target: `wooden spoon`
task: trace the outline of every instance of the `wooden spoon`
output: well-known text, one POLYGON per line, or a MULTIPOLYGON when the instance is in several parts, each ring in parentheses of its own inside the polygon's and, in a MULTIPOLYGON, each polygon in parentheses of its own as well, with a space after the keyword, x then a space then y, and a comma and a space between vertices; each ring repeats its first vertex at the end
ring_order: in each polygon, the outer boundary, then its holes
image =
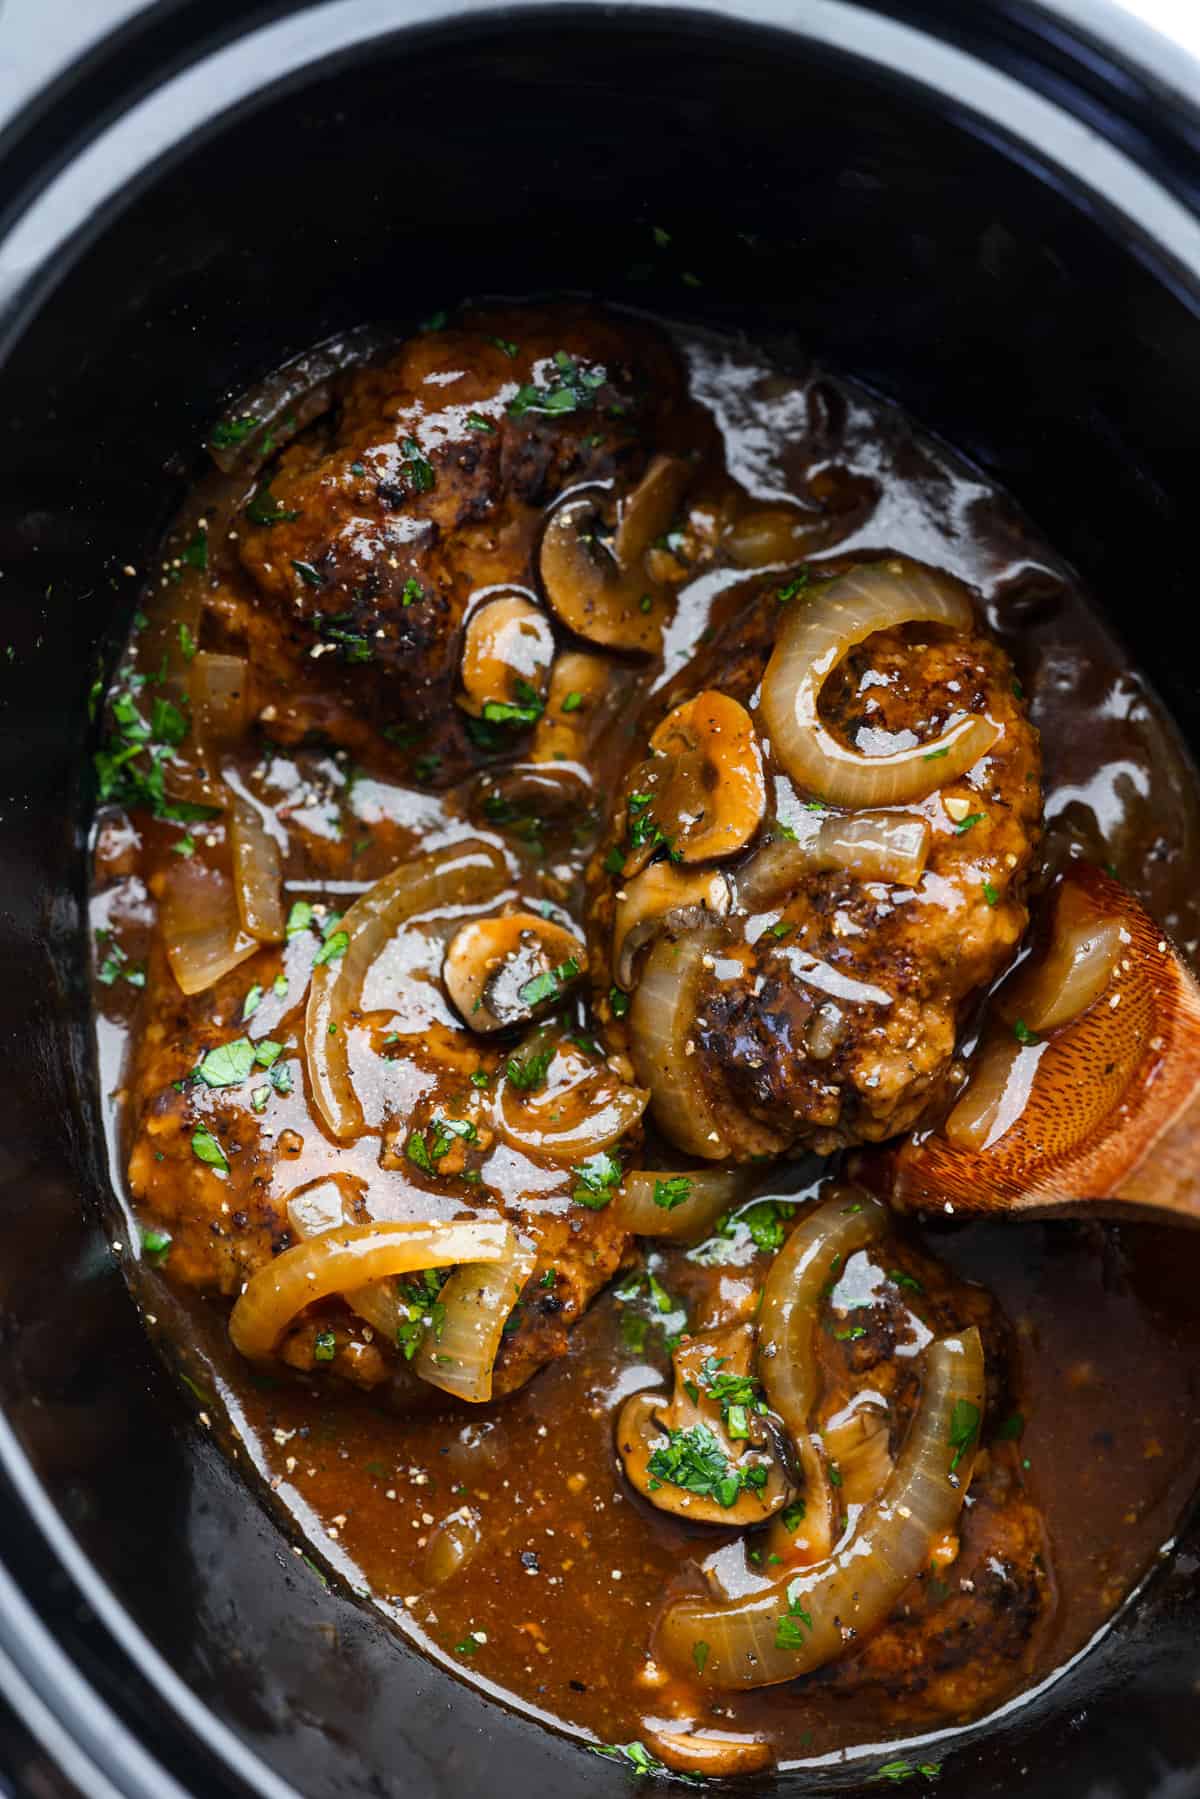
POLYGON ((1200 987, 1162 931, 1122 886, 1089 863, 1073 862, 1055 890, 1049 950, 1024 964, 992 997, 991 1019, 964 1092, 940 1126, 912 1136, 876 1164, 868 1176, 899 1210, 1048 1215, 1084 1210, 1098 1216, 1126 1214, 1132 1208, 1173 1221, 1200 1223, 1200 987), (1062 1023, 1055 1018, 1054 991, 1060 1006, 1083 993, 1086 1009, 1062 1023), (1036 1022, 1040 1006, 1047 1025, 1033 1031, 1021 1005, 1036 1022))

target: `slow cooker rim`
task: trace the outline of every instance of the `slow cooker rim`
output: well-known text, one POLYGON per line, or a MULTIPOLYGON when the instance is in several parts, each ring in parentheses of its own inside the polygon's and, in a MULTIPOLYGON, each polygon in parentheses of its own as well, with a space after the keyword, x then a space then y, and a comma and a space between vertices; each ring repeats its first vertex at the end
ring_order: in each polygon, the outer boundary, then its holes
MULTIPOLYGON (((143 1677, 169 1705, 183 1727, 204 1744, 229 1772, 269 1799, 294 1799, 295 1790, 279 1779, 233 1731, 215 1718, 160 1656, 104 1580, 94 1570, 38 1478, 6 1420, 0 1419, 0 1466, 55 1557, 143 1677)), ((13 1659, 13 1648, 36 1642, 39 1652, 35 1665, 39 1681, 52 1683, 57 1721, 84 1755, 96 1749, 94 1791, 119 1790, 136 1799, 141 1793, 167 1794, 180 1790, 160 1766, 150 1760, 45 1630, 0 1565, 0 1688, 10 1691, 10 1674, 27 1681, 31 1670, 13 1659), (140 1760, 151 1767, 159 1783, 146 1785, 140 1760), (64 1695, 61 1683, 70 1669, 74 1691, 64 1695), (126 1783, 116 1790, 107 1785, 110 1772, 126 1783), (69 1699, 68 1716, 63 1716, 63 1698, 69 1699), (95 1728, 100 1717, 106 1720, 103 1731, 95 1728)), ((235 5, 222 9, 230 31, 203 34, 175 59, 182 69, 214 50, 234 48, 251 28, 291 15, 296 8, 266 6, 234 19, 235 5)), ((44 266, 38 267, 4 299, 0 281, 0 357, 50 289, 44 266)), ((15 134, 33 130, 59 99, 71 90, 71 82, 108 65, 97 46, 96 58, 86 54, 54 84, 54 92, 37 97, 0 138, 0 168, 15 134)), ((96 141, 106 122, 102 118, 62 147, 61 158, 0 223, 0 245, 8 229, 43 200, 57 173, 96 141)), ((732 13, 716 0, 665 0, 665 4, 635 9, 644 13, 701 12, 735 27, 739 23, 780 25, 781 21, 761 18, 761 3, 751 19, 741 5, 732 13)), ((498 7, 484 2, 454 16, 466 23, 487 26, 498 19, 552 10, 556 0, 538 6, 498 7)), ((131 30, 146 21, 172 21, 185 11, 199 19, 200 9, 186 0, 162 0, 129 22, 131 30)), ((55 269, 55 286, 86 246, 87 237, 79 230, 67 233, 65 266, 55 269)), ((344 47, 340 40, 329 44, 294 74, 301 79, 344 47)), ((278 70, 254 89, 244 102, 250 104, 279 86, 278 70)), ((869 20, 866 10, 833 0, 822 8, 824 15, 856 13, 869 20)), ((168 146, 158 145, 142 175, 148 181, 158 171, 168 146)), ((236 111, 222 102, 204 123, 211 129, 236 111)), ((412 22, 397 23, 394 17, 377 35, 399 35, 414 28, 412 22)), ((121 198, 110 194, 96 224, 102 230, 121 198)), ((149 83, 144 92, 158 91, 173 71, 167 67, 159 81, 149 83)), ((592 5, 571 10, 611 15, 611 8, 592 5)), ((973 1731, 953 1731, 956 1742, 969 1741, 973 1731)), ((1154 240, 1154 247, 1174 261, 1169 249, 1154 240)), ((124 105, 132 105, 139 96, 126 92, 124 105)), ((867 59, 870 47, 863 44, 857 53, 867 59)), ((1200 259, 1190 273, 1200 277, 1200 259)))

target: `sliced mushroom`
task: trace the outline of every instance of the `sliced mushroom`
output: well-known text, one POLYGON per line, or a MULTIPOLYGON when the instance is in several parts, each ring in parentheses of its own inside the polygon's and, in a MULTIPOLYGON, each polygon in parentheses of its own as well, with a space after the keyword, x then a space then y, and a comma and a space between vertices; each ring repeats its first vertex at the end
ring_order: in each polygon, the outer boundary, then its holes
POLYGON ((486 1033, 524 1022, 554 1006, 576 981, 586 965, 586 947, 565 928, 533 913, 511 913, 464 924, 449 942, 443 965, 443 977, 449 996, 471 1029, 486 1033))
POLYGON ((753 1343, 753 1328, 739 1323, 687 1339, 674 1353, 675 1391, 668 1402, 661 1393, 637 1393, 627 1400, 618 1418, 617 1445, 628 1479, 651 1504, 693 1522, 711 1523, 744 1530, 765 1521, 786 1505, 794 1492, 776 1427, 766 1415, 751 1406, 722 1404, 718 1377, 743 1379, 749 1376, 753 1343), (656 1452, 678 1448, 683 1437, 703 1456, 707 1452, 715 1469, 722 1461, 738 1485, 727 1506, 716 1496, 669 1480, 660 1461, 655 1472, 656 1452), (755 1472, 765 1470, 765 1480, 755 1472))
POLYGON ((530 760, 539 763, 573 763, 584 769, 593 743, 627 686, 629 675, 610 659, 583 651, 566 651, 557 657, 551 670, 549 691, 544 712, 538 722, 530 751, 530 760))
POLYGON ((631 876, 644 866, 660 843, 668 842, 673 859, 687 863, 727 857, 743 849, 757 833, 766 811, 766 790, 761 753, 752 719, 744 706, 711 688, 674 708, 650 736, 651 759, 635 769, 626 802, 632 846, 624 864, 624 875, 631 876))
POLYGON ((776 564, 787 565, 800 561, 823 543, 829 534, 829 522, 823 514, 807 510, 795 505, 749 506, 728 527, 721 545, 728 558, 741 568, 754 569, 776 564))
POLYGON ((457 704, 474 717, 490 717, 489 708, 514 708, 529 712, 532 723, 544 699, 555 648, 552 628, 544 612, 526 596, 515 591, 489 600, 472 614, 466 627, 460 673, 462 688, 457 704))
POLYGON ((667 861, 647 866, 618 893, 614 917, 612 961, 616 983, 627 992, 635 986, 634 966, 637 953, 664 928, 679 930, 701 925, 712 916, 724 917, 732 907, 729 880, 718 870, 687 869, 667 861))
POLYGON ((774 1754, 769 1742, 744 1734, 719 1732, 715 1730, 664 1730, 655 1726, 643 1725, 642 1734, 646 1743, 666 1766, 680 1773, 717 1778, 762 1771, 773 1764, 774 1754))
POLYGON ((609 648, 652 655, 659 653, 667 607, 666 595, 651 579, 645 566, 646 551, 669 523, 691 473, 691 465, 679 458, 655 457, 636 489, 624 501, 617 530, 611 540, 603 541, 596 528, 600 515, 601 495, 579 495, 558 508, 547 525, 541 546, 540 573, 547 599, 560 619, 580 636, 609 648))
POLYGON ((858 1397, 825 1425, 822 1435, 826 1456, 840 1476, 841 1497, 848 1504, 867 1504, 880 1490, 894 1467, 890 1447, 890 1423, 887 1408, 875 1401, 858 1397))

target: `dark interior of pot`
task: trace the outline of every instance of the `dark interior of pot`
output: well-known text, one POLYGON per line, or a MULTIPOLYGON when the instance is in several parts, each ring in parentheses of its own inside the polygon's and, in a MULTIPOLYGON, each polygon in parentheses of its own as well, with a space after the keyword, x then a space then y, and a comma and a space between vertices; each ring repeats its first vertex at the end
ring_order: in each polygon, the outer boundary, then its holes
MULTIPOLYGON (((23 1453, 44 1488, 43 1520, 71 1534, 128 1620, 84 1604, 9 1484, 4 1511, 7 1566, 103 1699, 192 1792, 243 1790, 201 1713, 186 1730, 137 1633, 266 1765, 305 1794, 623 1791, 626 1777, 433 1668, 302 1563, 213 1444, 144 1339, 119 1271, 89 1033, 84 912, 89 691, 127 629, 133 600, 122 566, 141 563, 193 472, 192 452, 226 396, 331 331, 367 320, 412 321, 464 295, 578 292, 746 333, 784 362, 805 350, 895 399, 1006 486, 1115 610, 1118 627, 1193 744, 1200 740, 1200 699, 1177 629, 1194 584, 1191 537, 1200 299, 1134 241, 1133 229, 928 92, 800 39, 708 18, 566 12, 402 33, 226 119, 163 164, 47 280, 0 374, 0 556, 5 624, 2 839, 5 1080, 2 1085, 3 1396, 11 1469, 23 1453), (669 231, 677 256, 647 257, 650 225, 669 231)), ((1103 1776, 1112 1790, 1145 1795, 1197 1761, 1195 1533, 1086 1658, 1044 1694, 938 1748, 944 1792, 1084 1793, 1103 1776)), ((855 1786, 880 1757, 818 1777, 855 1786)), ((777 1790, 811 1790, 812 1775, 782 1775, 777 1790)))

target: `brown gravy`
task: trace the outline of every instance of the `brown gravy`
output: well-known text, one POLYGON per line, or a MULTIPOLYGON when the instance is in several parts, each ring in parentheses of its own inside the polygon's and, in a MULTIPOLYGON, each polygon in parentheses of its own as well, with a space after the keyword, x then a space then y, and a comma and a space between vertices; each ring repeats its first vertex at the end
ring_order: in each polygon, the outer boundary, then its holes
MULTIPOLYGON (((703 1534, 648 1507, 623 1481, 612 1443, 618 1399, 664 1377, 663 1334, 680 1320, 610 1288, 575 1330, 569 1352, 508 1401, 477 1408, 443 1406, 437 1393, 403 1416, 377 1396, 247 1373, 225 1339, 225 1303, 180 1291, 149 1263, 129 1257, 131 1281, 150 1328, 241 1466, 258 1476, 292 1543, 320 1580, 332 1576, 463 1677, 544 1720, 610 1744, 638 1738, 656 1706, 642 1679, 648 1631, 664 1588, 703 1534), (455 1579, 435 1587, 428 1560, 444 1521, 461 1513, 480 1534, 481 1549, 455 1579)), ((892 550, 949 570, 974 586, 1020 673, 1044 747, 1047 869, 1076 852, 1111 866, 1194 961, 1200 946, 1200 901, 1194 885, 1200 789, 1174 729, 1069 571, 1010 501, 948 451, 852 383, 817 372, 776 375, 744 347, 679 331, 694 394, 717 418, 730 473, 763 501, 807 491, 815 471, 836 465, 873 499, 837 552, 892 550)), ((1051 1620, 1012 1686, 1031 1686, 1078 1651, 1155 1562, 1200 1475, 1200 1328, 1193 1303, 1200 1239, 1150 1226, 932 1224, 923 1234, 930 1250, 962 1278, 987 1285, 1017 1332, 1020 1430, 1009 1453, 1047 1522, 1056 1594, 1051 1620)), ((297 832, 284 871, 287 895, 342 904, 438 832, 462 830, 454 796, 399 786, 319 749, 273 750, 259 793, 288 800, 297 832)), ((922 1710, 872 1688, 835 1694, 820 1681, 704 1700, 713 1728, 761 1734, 784 1763, 925 1729, 922 1710)), ((146 883, 179 833, 118 816, 99 835, 93 913, 102 967, 115 939, 128 969, 142 964, 156 922, 146 883)), ((159 654, 155 607, 209 578, 175 560, 207 517, 218 572, 226 558, 211 521, 229 525, 245 484, 216 474, 189 500, 143 601, 149 621, 133 645, 133 667, 149 670, 159 654)), ((117 1192, 123 1191, 122 1070, 143 997, 131 982, 101 979, 96 989, 98 1043, 117 1192)), ((301 1090, 280 1099, 277 1124, 304 1137, 289 1184, 376 1158, 369 1139, 346 1152, 319 1135, 301 1090)), ((737 570, 694 581, 668 631, 661 681, 683 664, 737 570)), ((667 1296, 692 1295, 727 1276, 669 1248, 647 1258, 667 1296)), ((592 837, 554 848, 576 883, 592 837)), ((810 1168, 768 1190, 801 1196, 813 1187, 810 1168)), ((259 757, 238 760, 244 779, 259 757)))

